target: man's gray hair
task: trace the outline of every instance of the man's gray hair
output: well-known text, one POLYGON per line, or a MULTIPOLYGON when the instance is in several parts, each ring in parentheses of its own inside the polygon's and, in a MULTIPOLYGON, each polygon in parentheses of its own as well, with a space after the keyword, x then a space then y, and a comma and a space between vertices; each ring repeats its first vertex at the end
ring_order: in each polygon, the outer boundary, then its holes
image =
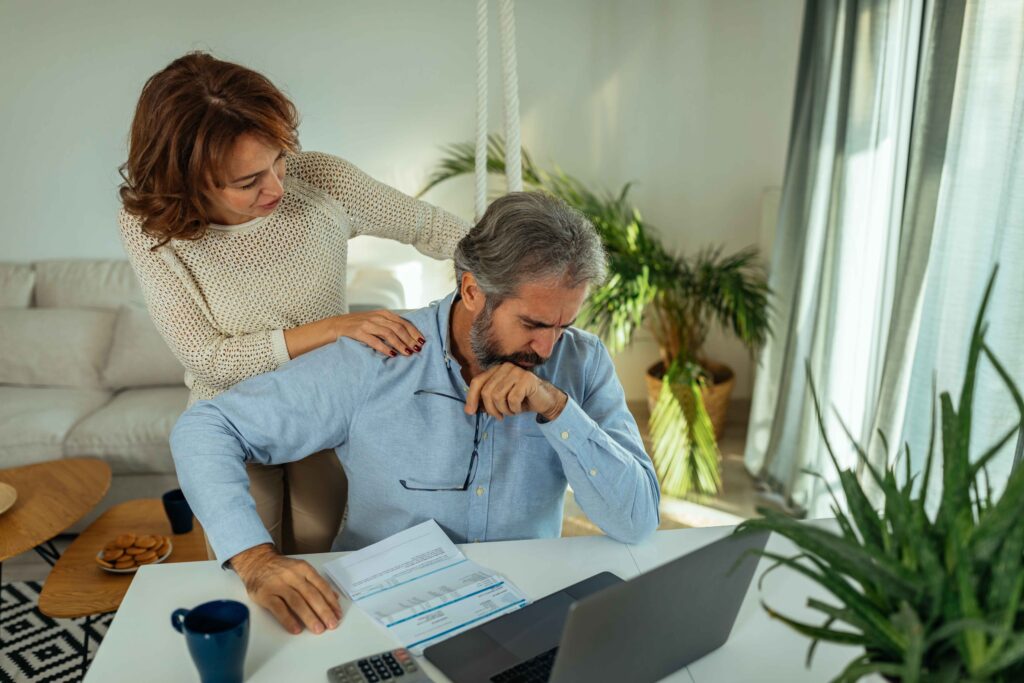
POLYGON ((505 299, 515 295, 522 284, 558 278, 569 288, 603 283, 607 273, 606 255, 597 231, 584 215, 556 197, 540 192, 519 192, 508 194, 494 201, 480 220, 458 244, 454 256, 457 286, 461 286, 464 272, 472 273, 487 297, 487 305, 491 309, 505 299))

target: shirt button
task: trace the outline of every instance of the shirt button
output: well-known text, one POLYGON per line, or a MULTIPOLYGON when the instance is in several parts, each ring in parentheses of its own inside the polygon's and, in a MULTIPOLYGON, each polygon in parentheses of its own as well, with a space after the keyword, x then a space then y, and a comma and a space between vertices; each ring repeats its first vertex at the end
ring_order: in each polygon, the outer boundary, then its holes
POLYGON ((569 432, 567 431, 563 431, 560 435, 563 440, 567 440, 569 437, 569 432))
POLYGON ((597 474, 597 472, 596 468, 592 468, 591 470, 590 468, 589 474, 592 476, 596 476, 597 474))
POLYGON ((483 495, 485 491, 484 487, 480 486, 478 486, 476 490, 476 494, 477 496, 481 496, 483 495))

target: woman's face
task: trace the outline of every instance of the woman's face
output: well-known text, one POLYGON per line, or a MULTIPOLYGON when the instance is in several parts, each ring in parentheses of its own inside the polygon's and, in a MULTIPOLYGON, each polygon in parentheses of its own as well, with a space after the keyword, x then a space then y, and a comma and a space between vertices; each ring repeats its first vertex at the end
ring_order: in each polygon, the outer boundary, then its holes
POLYGON ((280 148, 269 146, 253 135, 243 133, 235 142, 226 164, 227 182, 224 187, 215 187, 209 196, 212 222, 224 225, 234 225, 244 223, 255 218, 267 216, 273 212, 283 196, 283 181, 285 174, 285 151, 280 148))

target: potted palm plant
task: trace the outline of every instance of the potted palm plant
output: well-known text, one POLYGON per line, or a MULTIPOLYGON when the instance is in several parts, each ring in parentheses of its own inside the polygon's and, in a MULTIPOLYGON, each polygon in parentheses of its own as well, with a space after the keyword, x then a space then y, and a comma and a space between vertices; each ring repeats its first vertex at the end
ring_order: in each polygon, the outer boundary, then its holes
MULTIPOLYGON (((903 462, 877 471, 843 424, 858 455, 860 467, 882 496, 880 510, 874 507, 853 469, 840 469, 828 439, 818 399, 812 383, 811 390, 822 436, 837 472, 846 503, 845 512, 832 490, 837 531, 803 524, 778 512, 762 508, 763 519, 747 520, 736 533, 766 529, 782 534, 798 546, 801 554, 791 557, 766 551, 777 564, 797 571, 824 587, 836 601, 808 600, 807 605, 824 617, 821 625, 799 622, 765 607, 769 613, 811 639, 808 663, 819 640, 862 646, 865 653, 853 660, 834 681, 853 681, 872 673, 908 683, 920 681, 1024 681, 1024 523, 1024 468, 1015 468, 997 500, 991 486, 986 465, 1024 427, 1024 399, 1008 373, 985 343, 984 314, 996 274, 992 274, 973 331, 958 406, 946 391, 939 398, 938 423, 933 403, 931 437, 921 477, 911 474, 909 444, 902 449, 903 462), (1015 401, 1020 418, 994 445, 972 460, 969 453, 977 372, 983 355, 991 364, 1015 401), (932 487, 937 427, 941 430, 941 479, 932 487)), ((878 442, 888 451, 884 434, 878 442)))
MULTIPOLYGON (((580 316, 580 323, 595 330, 614 354, 629 344, 638 328, 647 325, 659 346, 661 358, 648 372, 652 409, 650 425, 653 458, 664 492, 680 497, 692 490, 712 494, 720 488, 719 455, 714 421, 718 422, 718 436, 725 421, 725 403, 732 386, 732 370, 707 358, 703 346, 712 323, 717 323, 733 332, 752 353, 761 348, 769 334, 767 282, 753 247, 730 255, 717 248, 703 250, 689 258, 669 252, 629 199, 629 183, 616 194, 598 194, 587 189, 582 182, 560 170, 549 172, 537 168, 526 149, 522 150, 524 186, 552 193, 587 216, 599 231, 608 255, 610 278, 590 295, 580 316)), ((446 180, 475 171, 475 155, 472 143, 451 144, 420 195, 446 180)), ((504 173, 504 145, 500 137, 489 138, 488 172, 504 173)))

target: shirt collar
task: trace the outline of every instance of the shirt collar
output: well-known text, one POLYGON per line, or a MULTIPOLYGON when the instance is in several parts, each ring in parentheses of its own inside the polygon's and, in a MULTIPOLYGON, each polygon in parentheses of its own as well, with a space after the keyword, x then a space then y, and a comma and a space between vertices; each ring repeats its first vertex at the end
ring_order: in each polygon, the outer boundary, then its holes
POLYGON ((450 370, 453 362, 458 367, 460 367, 452 352, 453 347, 450 322, 454 305, 459 298, 457 289, 438 301, 436 314, 438 338, 441 342, 440 348, 442 359, 450 370))

